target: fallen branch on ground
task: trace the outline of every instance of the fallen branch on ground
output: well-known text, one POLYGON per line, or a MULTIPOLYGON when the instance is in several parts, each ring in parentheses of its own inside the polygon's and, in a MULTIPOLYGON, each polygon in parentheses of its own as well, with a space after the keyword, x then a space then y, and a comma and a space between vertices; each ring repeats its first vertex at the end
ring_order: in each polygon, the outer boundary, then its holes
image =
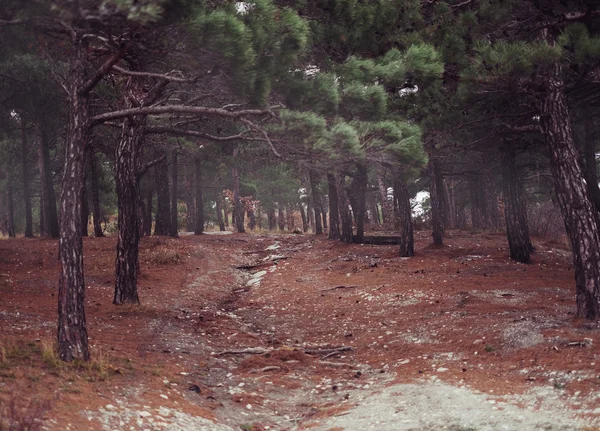
POLYGON ((338 286, 331 287, 329 288, 319 290, 322 291, 329 291, 339 289, 344 289, 357 288, 361 286, 357 285, 340 285, 338 286))
POLYGON ((251 373, 259 373, 273 371, 277 371, 281 369, 281 367, 277 366, 267 366, 261 369, 254 369, 249 372, 251 373))

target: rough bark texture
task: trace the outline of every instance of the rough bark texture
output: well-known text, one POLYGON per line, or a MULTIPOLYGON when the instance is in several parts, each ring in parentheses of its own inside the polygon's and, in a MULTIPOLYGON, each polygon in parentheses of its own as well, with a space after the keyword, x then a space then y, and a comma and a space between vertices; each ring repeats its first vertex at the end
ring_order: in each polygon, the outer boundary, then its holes
POLYGON ((81 234, 81 199, 84 175, 84 151, 88 141, 87 135, 89 113, 87 93, 79 93, 85 82, 85 65, 87 61, 87 46, 85 40, 75 35, 73 38, 69 78, 69 116, 68 135, 66 140, 64 174, 60 202, 59 274, 58 305, 58 355, 64 361, 80 360, 89 361, 88 341, 84 306, 85 300, 85 292, 83 258, 83 244, 81 234))
POLYGON ((443 203, 440 198, 441 192, 439 189, 439 168, 436 161, 430 157, 429 162, 430 186, 431 217, 432 229, 432 236, 434 245, 443 245, 443 236, 445 228, 443 209, 443 203))
POLYGON ((508 144, 504 148, 502 163, 502 170, 504 202, 506 226, 511 259, 526 264, 531 262, 530 253, 534 250, 530 240, 525 201, 522 188, 522 183, 517 170, 515 154, 514 148, 508 144))
MULTIPOLYGON (((140 303, 137 288, 137 277, 140 230, 138 213, 139 191, 139 182, 137 176, 137 161, 143 135, 144 118, 131 117, 124 121, 120 140, 117 146, 115 154, 116 178, 116 185, 118 200, 118 235, 116 265, 116 278, 113 304, 140 303)), ((135 95, 131 95, 131 99, 135 100, 135 95)))
POLYGON ((173 237, 178 237, 178 155, 177 150, 173 150, 172 154, 171 177, 171 199, 170 224, 169 235, 173 237))
POLYGON ((328 237, 331 239, 340 239, 341 237, 339 218, 339 203, 336 180, 335 175, 327 173, 327 178, 328 183, 329 205, 329 230, 328 237))
POLYGON ((402 178, 397 178, 394 189, 395 188, 398 193, 399 212, 401 223, 401 237, 399 251, 400 256, 405 257, 409 257, 414 255, 414 236, 412 218, 412 214, 410 202, 410 196, 407 185, 402 178))
MULTIPOLYGON (((165 158, 155 166, 155 173, 157 197, 157 206, 155 226, 154 235, 164 236, 169 235, 170 229, 170 201, 168 184, 169 184, 167 171, 168 169, 168 165, 165 158)), ((163 151, 161 155, 166 155, 163 151)))
POLYGON ((232 174, 234 182, 234 187, 233 191, 234 197, 234 210, 236 231, 239 233, 245 233, 244 218, 244 213, 243 204, 241 200, 240 193, 240 188, 239 173, 236 165, 232 169, 232 174))
POLYGON ((194 233, 198 235, 202 234, 204 230, 205 217, 204 212, 204 205, 202 189, 202 178, 201 161, 199 158, 195 158, 194 162, 195 170, 195 226, 194 233))
POLYGON ((25 231, 24 233, 25 237, 33 237, 33 220, 32 215, 31 192, 30 176, 28 158, 28 147, 26 129, 26 124, 23 120, 21 127, 21 144, 22 168, 23 190, 23 196, 25 211, 25 231))
POLYGON ((91 194, 92 202, 94 237, 105 237, 101 225, 101 213, 99 193, 98 169, 95 152, 92 148, 88 153, 88 160, 90 171, 91 194))
POLYGON ((540 123, 550 158, 550 164, 555 186, 556 193, 572 248, 576 285, 577 316, 592 319, 600 319, 600 239, 595 210, 589 196, 588 192, 578 160, 578 156, 574 145, 570 117, 562 77, 562 67, 556 63, 545 75, 546 90, 540 101, 540 123))
POLYGON ((314 219, 315 227, 314 231, 316 235, 323 234, 323 227, 321 213, 322 213, 321 206, 321 202, 322 202, 318 185, 318 179, 316 173, 310 169, 309 174, 309 178, 311 189, 312 204, 314 212, 314 219))

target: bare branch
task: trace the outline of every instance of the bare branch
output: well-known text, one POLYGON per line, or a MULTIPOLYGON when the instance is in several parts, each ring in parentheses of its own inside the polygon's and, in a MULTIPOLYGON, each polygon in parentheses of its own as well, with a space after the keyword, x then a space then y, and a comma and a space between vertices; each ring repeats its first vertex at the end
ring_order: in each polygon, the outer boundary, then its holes
POLYGON ((129 44, 124 44, 115 54, 108 59, 106 61, 96 72, 94 76, 87 81, 83 86, 83 87, 78 90, 80 94, 84 95, 89 93, 125 54, 128 48, 129 48, 129 44))
POLYGON ((138 77, 148 77, 155 78, 171 82, 184 83, 192 83, 197 81, 201 76, 197 76, 193 78, 183 78, 172 76, 168 74, 162 74, 149 72, 145 72, 131 71, 124 69, 114 64, 111 68, 121 74, 129 76, 138 77))
POLYGON ((202 115, 220 117, 224 117, 232 119, 238 119, 245 116, 273 115, 273 109, 278 107, 273 107, 269 109, 252 109, 236 111, 230 111, 217 108, 202 107, 182 105, 167 105, 163 106, 151 106, 127 109, 101 114, 91 118, 90 121, 92 125, 121 118, 137 115, 152 115, 178 113, 202 115))
POLYGON ((235 140, 258 141, 265 141, 265 139, 259 138, 251 138, 244 135, 250 131, 239 132, 239 134, 226 136, 216 136, 193 130, 186 130, 173 127, 147 127, 145 130, 145 134, 169 134, 181 136, 190 136, 207 139, 212 141, 221 142, 226 142, 235 140))
POLYGON ((265 139, 269 144, 273 152, 277 157, 281 157, 281 155, 276 149, 273 143, 269 137, 267 132, 262 128, 249 120, 248 120, 244 118, 239 119, 245 124, 263 135, 265 139))
POLYGON ((143 168, 137 173, 137 177, 140 178, 151 168, 159 163, 163 162, 162 161, 166 160, 166 155, 164 155, 160 157, 149 162, 145 164, 143 168))

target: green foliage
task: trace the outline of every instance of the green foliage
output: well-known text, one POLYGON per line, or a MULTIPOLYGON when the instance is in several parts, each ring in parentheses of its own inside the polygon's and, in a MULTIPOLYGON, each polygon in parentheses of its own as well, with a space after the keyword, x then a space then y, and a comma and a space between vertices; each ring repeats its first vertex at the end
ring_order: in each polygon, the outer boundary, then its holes
POLYGON ((591 37, 587 28, 582 23, 576 23, 567 26, 559 37, 557 42, 565 51, 572 54, 576 61, 581 62, 585 62, 591 60, 597 60, 600 56, 600 37, 591 37))
POLYGON ((385 89, 380 85, 367 85, 357 82, 348 85, 343 89, 342 98, 340 105, 340 113, 343 117, 348 119, 375 120, 381 119, 385 114, 387 110, 387 95, 385 89))
POLYGON ((338 122, 332 127, 327 136, 319 140, 315 144, 315 149, 319 150, 325 153, 328 158, 332 160, 338 160, 358 157, 361 153, 359 136, 355 128, 349 124, 344 122, 338 122))

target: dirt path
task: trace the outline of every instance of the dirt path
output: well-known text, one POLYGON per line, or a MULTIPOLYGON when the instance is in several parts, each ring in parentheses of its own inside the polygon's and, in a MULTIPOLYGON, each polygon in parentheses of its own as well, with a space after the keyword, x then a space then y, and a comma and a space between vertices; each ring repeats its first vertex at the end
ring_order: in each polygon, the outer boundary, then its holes
MULTIPOLYGON (((313 429, 318 430, 468 430, 600 429, 599 326, 573 319, 572 273, 565 253, 539 244, 534 265, 517 265, 506 258, 502 236, 452 233, 443 249, 427 248, 427 234, 418 237, 418 255, 408 260, 397 257, 394 247, 347 245, 303 235, 244 235, 185 237, 175 240, 145 240, 142 253, 141 308, 117 309, 107 302, 112 290, 110 271, 113 246, 111 239, 86 241, 89 330, 96 353, 104 351, 117 371, 105 380, 62 372, 52 375, 43 363, 35 368, 36 382, 26 380, 33 368, 14 366, 0 378, 0 396, 19 382, 24 392, 40 388, 57 399, 46 416, 46 429, 267 430, 313 429), (249 270, 236 267, 256 265, 249 270)), ((45 283, 54 273, 51 242, 11 244, 0 242, 3 304, 0 325, 1 333, 32 340, 52 336, 54 320, 52 283, 45 283)))

